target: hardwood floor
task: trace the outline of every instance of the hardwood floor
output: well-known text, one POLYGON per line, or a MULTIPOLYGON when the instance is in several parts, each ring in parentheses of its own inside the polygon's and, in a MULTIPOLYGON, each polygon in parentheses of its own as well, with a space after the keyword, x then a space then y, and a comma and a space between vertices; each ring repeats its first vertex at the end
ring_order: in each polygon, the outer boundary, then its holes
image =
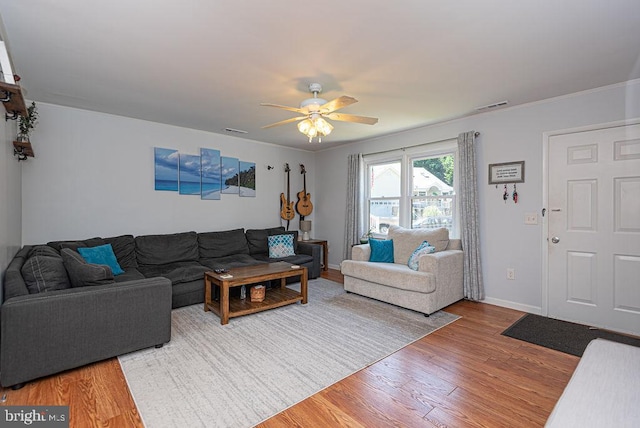
MULTIPOLYGON (((262 423, 259 427, 324 427, 333 426, 366 427, 398 426, 404 427, 538 427, 543 425, 577 365, 579 358, 503 336, 499 334, 524 313, 486 304, 461 301, 445 309, 462 318, 316 394, 262 423)), ((116 358, 29 383, 20 390, 2 389, 0 393, 7 398, 1 405, 70 405, 70 427, 143 427, 142 423, 116 358)), ((338 271, 329 269, 322 277, 341 283, 343 278, 338 271)))

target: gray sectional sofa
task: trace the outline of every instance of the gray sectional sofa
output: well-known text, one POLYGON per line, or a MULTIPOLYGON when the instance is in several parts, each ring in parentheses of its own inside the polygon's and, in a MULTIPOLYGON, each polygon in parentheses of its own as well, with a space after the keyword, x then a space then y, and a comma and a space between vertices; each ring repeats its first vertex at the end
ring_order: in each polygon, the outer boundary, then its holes
POLYGON ((107 238, 94 238, 76 241, 56 241, 41 245, 25 245, 15 256, 7 268, 3 283, 3 301, 0 307, 0 385, 5 386, 19 386, 27 381, 151 346, 159 347, 171 339, 171 309, 204 302, 204 272, 219 268, 227 268, 279 261, 285 261, 307 267, 310 280, 320 275, 320 246, 297 241, 297 232, 285 232, 283 226, 266 229, 242 229, 201 233, 192 232, 139 236, 125 235, 107 238), (105 266, 86 264, 75 251, 82 247, 92 247, 110 244, 123 273, 115 276, 105 266), (282 258, 269 258, 267 240, 269 235, 294 233, 295 255, 282 258))

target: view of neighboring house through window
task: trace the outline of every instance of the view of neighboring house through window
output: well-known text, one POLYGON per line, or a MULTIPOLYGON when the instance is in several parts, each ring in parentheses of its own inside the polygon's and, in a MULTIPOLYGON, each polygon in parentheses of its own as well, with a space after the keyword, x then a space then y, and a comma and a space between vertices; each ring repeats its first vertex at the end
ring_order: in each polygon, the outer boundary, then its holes
POLYGON ((364 226, 375 234, 385 235, 390 225, 397 225, 408 228, 435 229, 443 227, 448 229, 452 235, 457 235, 456 218, 456 197, 454 177, 455 171, 455 146, 450 145, 444 152, 441 145, 437 152, 430 152, 400 153, 394 158, 389 153, 385 159, 365 158, 365 164, 367 177, 366 190, 366 205, 365 210, 368 214, 369 224, 364 226))
POLYGON ((452 231, 455 203, 455 191, 453 187, 454 159, 453 155, 416 159, 412 160, 411 228, 422 228, 433 229, 444 227, 452 231))

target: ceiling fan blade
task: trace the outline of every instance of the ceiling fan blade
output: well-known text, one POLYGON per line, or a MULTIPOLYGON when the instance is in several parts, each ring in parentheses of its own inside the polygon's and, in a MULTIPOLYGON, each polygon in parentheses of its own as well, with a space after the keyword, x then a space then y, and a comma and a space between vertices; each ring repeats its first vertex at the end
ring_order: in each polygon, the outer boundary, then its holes
POLYGON ((332 100, 328 102, 321 106, 320 105, 319 111, 325 114, 335 111, 355 103, 358 102, 355 98, 347 96, 342 96, 332 100))
POLYGON ((378 118, 367 117, 348 114, 334 113, 324 114, 323 116, 332 120, 343 121, 348 122, 352 122, 372 125, 378 123, 378 118))
POLYGON ((300 117, 296 117, 277 122, 269 125, 263 126, 262 129, 272 128, 273 127, 282 125, 298 121, 303 120, 307 118, 307 116, 302 116, 300 117))
POLYGON ((263 106, 267 106, 274 107, 282 109, 299 113, 305 114, 307 113, 303 110, 299 108, 297 108, 285 106, 269 103, 262 103, 259 105, 263 106))

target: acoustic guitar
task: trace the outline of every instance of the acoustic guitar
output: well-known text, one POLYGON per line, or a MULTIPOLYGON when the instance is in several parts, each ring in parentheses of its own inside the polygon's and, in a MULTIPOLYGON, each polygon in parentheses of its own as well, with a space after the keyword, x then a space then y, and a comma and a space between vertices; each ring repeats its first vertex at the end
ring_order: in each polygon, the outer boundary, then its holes
POLYGON ((297 193, 298 201, 296 205, 297 212, 300 214, 300 219, 303 220, 305 216, 310 215, 313 209, 313 206, 310 199, 310 194, 306 190, 306 171, 304 165, 300 163, 301 171, 303 175, 303 190, 297 193))
POLYGON ((285 165, 285 171, 287 175, 287 193, 286 198, 283 192, 280 196, 281 210, 280 214, 282 219, 289 221, 293 219, 295 215, 294 207, 294 203, 290 202, 290 170, 289 165, 287 162, 285 165))

